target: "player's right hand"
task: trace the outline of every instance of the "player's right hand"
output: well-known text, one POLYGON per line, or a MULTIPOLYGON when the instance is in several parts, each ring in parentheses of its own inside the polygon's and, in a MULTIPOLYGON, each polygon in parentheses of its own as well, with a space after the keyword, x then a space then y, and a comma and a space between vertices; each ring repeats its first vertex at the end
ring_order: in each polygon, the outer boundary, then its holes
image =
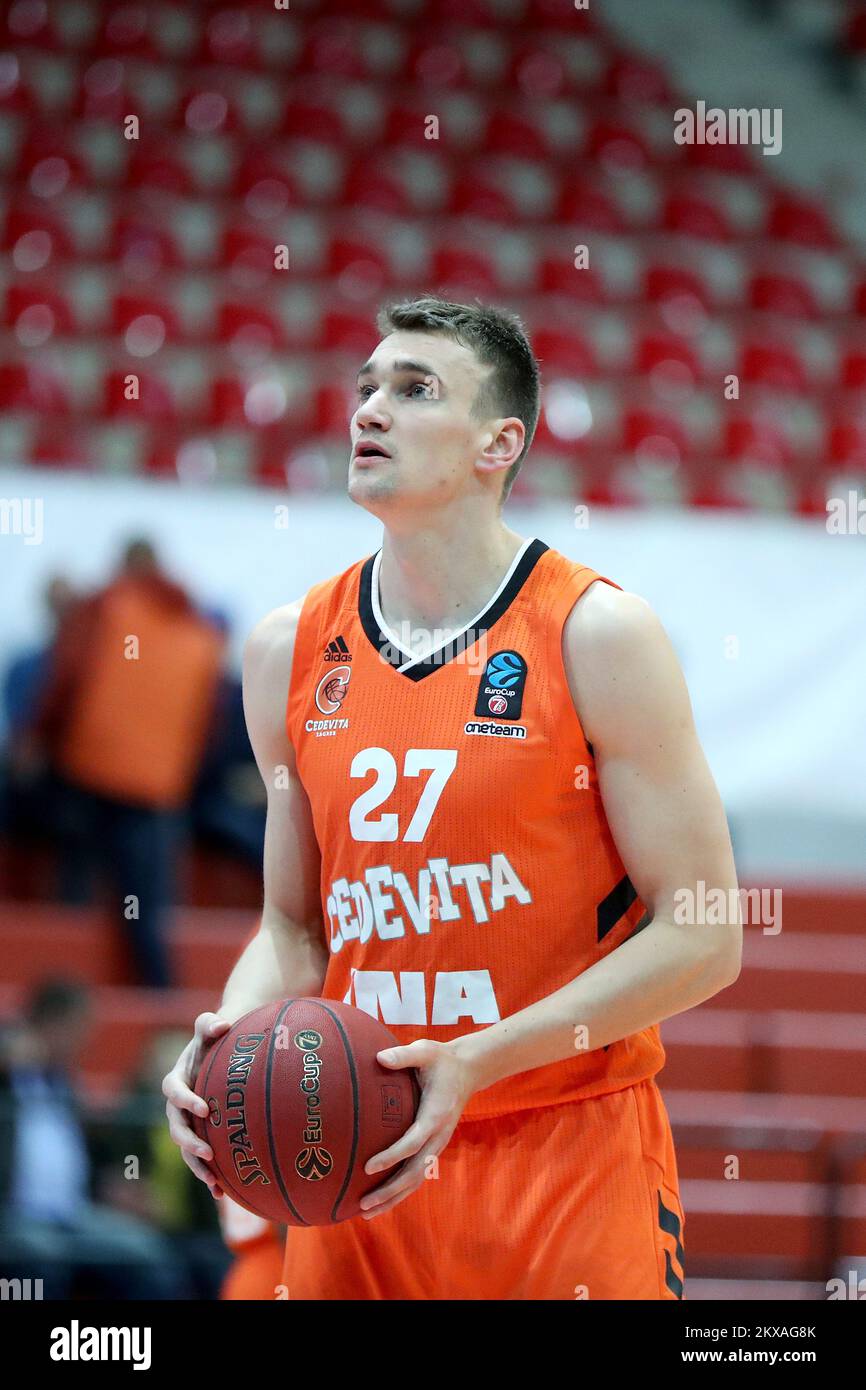
POLYGON ((166 1099, 166 1110, 171 1138, 180 1148, 184 1160, 195 1176, 207 1184, 215 1198, 221 1198, 223 1194, 215 1175, 207 1165, 213 1158, 213 1152, 209 1145, 200 1140, 188 1122, 187 1115, 194 1113, 204 1118, 208 1113, 208 1103, 194 1092, 193 1087, 205 1052, 209 1044, 228 1030, 230 1022, 214 1013, 206 1012, 197 1016, 193 1037, 181 1053, 174 1067, 165 1077, 162 1084, 162 1091, 166 1099))

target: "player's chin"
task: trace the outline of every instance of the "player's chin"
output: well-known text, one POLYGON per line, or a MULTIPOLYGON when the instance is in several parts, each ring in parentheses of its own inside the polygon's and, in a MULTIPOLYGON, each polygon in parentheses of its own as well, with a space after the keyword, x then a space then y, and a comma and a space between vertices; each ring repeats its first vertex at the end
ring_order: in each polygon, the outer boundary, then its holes
POLYGON ((393 476, 385 477, 376 470, 368 468, 358 469, 353 464, 349 471, 348 482, 348 492, 350 497, 358 501, 371 501, 393 496, 395 491, 395 480, 393 476))

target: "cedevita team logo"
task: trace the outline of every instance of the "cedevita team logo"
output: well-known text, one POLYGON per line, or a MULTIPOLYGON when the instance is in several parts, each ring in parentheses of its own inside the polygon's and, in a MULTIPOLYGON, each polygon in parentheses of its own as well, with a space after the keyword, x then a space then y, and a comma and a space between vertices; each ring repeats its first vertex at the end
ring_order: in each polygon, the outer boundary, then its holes
POLYGON ((342 665, 335 668, 324 675, 317 686, 315 699, 316 705, 320 712, 327 715, 333 714, 340 710, 346 695, 352 668, 348 665, 342 665))

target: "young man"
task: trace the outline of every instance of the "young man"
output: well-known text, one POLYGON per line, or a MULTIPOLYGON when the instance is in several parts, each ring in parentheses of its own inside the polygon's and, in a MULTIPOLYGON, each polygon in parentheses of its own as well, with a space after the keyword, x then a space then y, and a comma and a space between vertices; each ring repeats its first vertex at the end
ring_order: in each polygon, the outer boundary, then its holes
POLYGON ((383 548, 262 621, 247 642, 244 679, 248 729, 268 792, 262 924, 228 981, 220 1010, 197 1019, 195 1036, 164 1083, 171 1131, 193 1171, 219 1191, 183 1111, 207 1109, 189 1090, 204 1043, 253 1006, 293 994, 339 998, 382 1018, 402 1044, 386 1066, 417 1066, 424 1092, 414 1125, 375 1163, 384 1178, 362 1218, 327 1228, 289 1228, 282 1280, 291 1299, 668 1299, 683 1295, 683 1216, 668 1118, 653 1077, 665 1060, 656 1024, 730 985, 740 972, 741 923, 682 925, 674 895, 697 886, 737 889, 724 811, 695 732, 687 691, 666 634, 644 601, 501 522, 501 505, 531 442, 539 407, 539 370, 518 319, 507 312, 425 298, 382 311, 383 338, 359 374, 348 484, 350 498, 383 520, 383 548), (278 767, 289 768, 289 789, 274 789, 278 767))

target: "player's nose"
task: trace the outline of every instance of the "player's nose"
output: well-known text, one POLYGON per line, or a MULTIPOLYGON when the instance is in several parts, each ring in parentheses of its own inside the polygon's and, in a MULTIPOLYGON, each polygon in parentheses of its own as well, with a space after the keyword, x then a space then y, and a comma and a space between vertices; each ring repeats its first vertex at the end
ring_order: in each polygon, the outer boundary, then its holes
POLYGON ((385 408, 384 395, 380 390, 371 394, 363 399, 359 404, 355 414, 355 421, 360 431, 371 426, 377 426, 385 431, 390 425, 390 416, 385 408))

